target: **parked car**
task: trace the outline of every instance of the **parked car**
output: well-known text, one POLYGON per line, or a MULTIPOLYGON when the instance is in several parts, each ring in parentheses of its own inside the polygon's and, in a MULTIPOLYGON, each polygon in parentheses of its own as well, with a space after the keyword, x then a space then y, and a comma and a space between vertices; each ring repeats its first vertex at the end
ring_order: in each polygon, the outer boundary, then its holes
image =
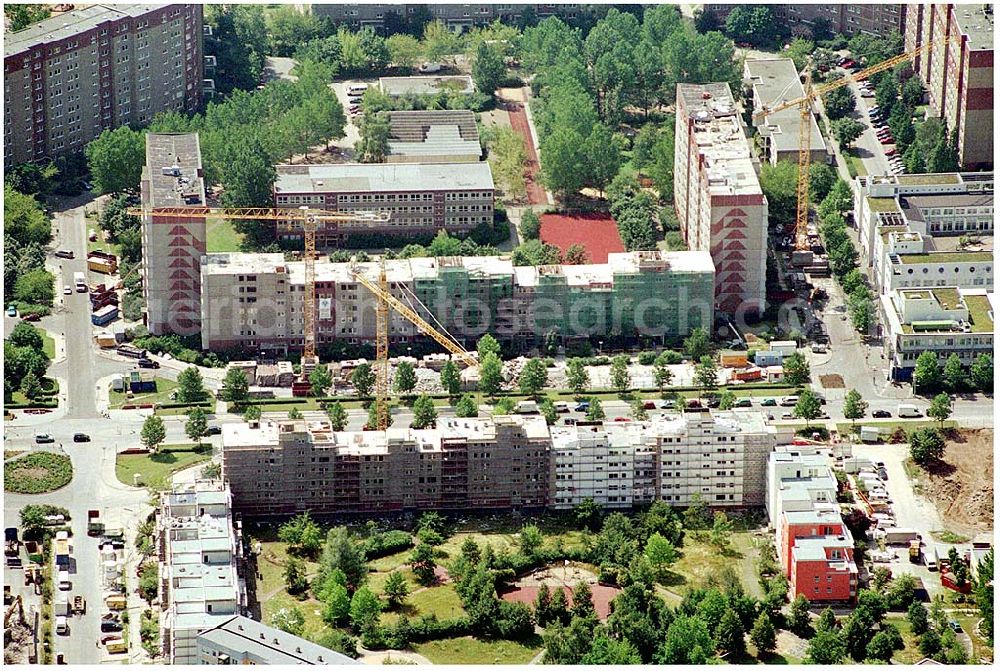
POLYGON ((706 399, 706 405, 710 408, 717 408, 720 406, 721 402, 720 398, 717 396, 712 396, 706 399))
POLYGON ((800 398, 796 395, 790 395, 782 398, 780 402, 780 406, 790 407, 795 406, 800 398))
POLYGON ((656 409, 656 405, 654 401, 645 401, 643 404, 643 408, 647 410, 649 410, 656 409))
POLYGON ((574 409, 577 412, 587 412, 590 407, 590 402, 580 402, 574 409))
POLYGON ((8 306, 7 311, 6 313, 8 317, 16 317, 17 315, 17 309, 15 305, 12 304, 8 306))
POLYGON ((626 417, 618 416, 613 419, 614 422, 626 422, 631 421, 630 419, 626 417))
POLYGON ((891 412, 887 410, 876 410, 872 412, 872 418, 891 418, 892 416, 891 412))
POLYGON ((671 399, 667 399, 662 402, 661 407, 663 409, 672 409, 676 407, 676 402, 671 399))
POLYGON ((420 73, 425 74, 429 74, 438 72, 442 69, 442 65, 440 63, 432 62, 425 62, 420 65, 418 69, 420 73))
POLYGON ((701 401, 698 399, 690 399, 687 403, 687 408, 694 409, 703 408, 701 401))
POLYGON ((122 631, 122 625, 119 621, 102 620, 100 627, 102 632, 118 632, 122 631))
POLYGON ((890 157, 896 156, 897 152, 895 148, 890 148, 886 150, 885 149, 885 154, 890 157))
POLYGON ((82 433, 75 433, 73 437, 73 441, 77 443, 86 442, 90 442, 90 438, 88 434, 82 433))
POLYGON ((35 435, 35 443, 40 444, 46 444, 55 442, 54 438, 48 433, 41 433, 35 435))
POLYGON ((207 428, 205 434, 206 436, 219 435, 222 433, 221 426, 216 425, 212 425, 207 428))
POLYGON ((734 407, 752 407, 752 399, 749 397, 744 397, 737 399, 734 403, 734 407))
POLYGON ((769 407, 773 406, 777 406, 777 400, 773 398, 766 398, 761 401, 761 406, 769 407))
POLYGON ((964 633, 960 623, 956 620, 950 620, 948 625, 954 632, 959 633, 964 633))
POLYGON ((781 416, 782 421, 783 420, 790 420, 795 418, 794 413, 790 412, 783 412, 781 416))
POLYGON ((887 144, 894 144, 894 140, 895 139, 890 136, 885 136, 887 137, 883 137, 879 138, 879 142, 884 145, 887 144))
POLYGON ((137 363, 140 368, 157 369, 161 368, 158 362, 148 359, 139 359, 137 363))
POLYGON ((74 259, 74 253, 72 250, 68 250, 60 249, 55 252, 54 255, 59 258, 70 259, 74 259))

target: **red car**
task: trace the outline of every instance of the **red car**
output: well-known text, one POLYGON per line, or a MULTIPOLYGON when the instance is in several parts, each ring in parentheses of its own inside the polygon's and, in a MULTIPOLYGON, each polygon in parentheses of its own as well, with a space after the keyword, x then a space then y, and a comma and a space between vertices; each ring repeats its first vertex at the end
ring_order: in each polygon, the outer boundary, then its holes
POLYGON ((897 153, 895 149, 894 148, 890 148, 886 150, 885 151, 886 156, 895 156, 897 153))
POLYGON ((894 140, 891 136, 887 136, 879 139, 880 143, 885 145, 886 144, 894 144, 894 140))
POLYGON ((840 63, 839 65, 843 68, 847 69, 855 67, 856 65, 855 61, 848 59, 840 63))
POLYGON ((620 417, 615 417, 613 421, 616 422, 626 422, 631 421, 631 420, 625 417, 618 416, 620 417))
POLYGON ((655 402, 651 401, 645 401, 643 404, 643 408, 647 410, 656 409, 656 407, 655 402))

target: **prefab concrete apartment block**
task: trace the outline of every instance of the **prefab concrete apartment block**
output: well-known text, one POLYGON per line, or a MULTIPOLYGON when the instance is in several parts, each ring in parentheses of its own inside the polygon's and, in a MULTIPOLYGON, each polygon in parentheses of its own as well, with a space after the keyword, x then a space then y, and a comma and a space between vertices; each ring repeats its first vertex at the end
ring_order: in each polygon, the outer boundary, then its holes
POLYGON ((145 125, 160 111, 196 112, 201 106, 203 70, 202 4, 96 4, 60 14, 4 36, 4 159, 7 167, 24 162, 78 152, 105 130, 132 124, 145 125))
MULTIPOLYGON (((201 321, 200 259, 206 252, 206 223, 204 217, 180 218, 144 215, 142 225, 143 271, 144 275, 143 290, 147 308, 147 326, 152 334, 174 333, 188 335, 199 332, 201 321)), ((143 169, 141 184, 142 205, 144 209, 162 207, 202 207, 206 205, 198 134, 150 134, 146 134, 146 164, 143 169)))
POLYGON ((710 252, 716 269, 715 292, 718 309, 728 314, 761 314, 765 307, 768 204, 758 181, 756 161, 744 131, 729 85, 724 83, 678 85, 675 138, 674 199, 681 232, 690 249, 710 252))

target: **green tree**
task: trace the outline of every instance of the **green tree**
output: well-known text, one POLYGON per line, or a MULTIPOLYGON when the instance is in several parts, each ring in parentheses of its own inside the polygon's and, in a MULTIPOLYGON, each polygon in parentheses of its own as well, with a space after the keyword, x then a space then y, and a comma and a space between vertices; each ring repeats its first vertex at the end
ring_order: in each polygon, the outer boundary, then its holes
POLYGON ((710 542, 721 550, 727 549, 730 545, 733 528, 733 524, 724 512, 716 511, 710 533, 710 542))
POLYGON ((204 387, 202 375, 197 367, 190 366, 177 375, 177 400, 182 403, 192 403, 201 401, 208 395, 204 387))
POLYGON ((450 397, 457 397, 461 391, 461 379, 458 367, 454 361, 449 360, 445 363, 440 372, 440 377, 441 385, 450 397))
POLYGON ((855 111, 856 105, 854 94, 848 87, 841 87, 828 92, 822 96, 824 107, 828 117, 832 121, 840 119, 848 116, 855 111))
POLYGON ((540 359, 535 358, 528 361, 522 369, 518 379, 519 387, 523 394, 536 398, 538 394, 548 381, 548 373, 544 362, 540 359))
POLYGON ((356 589, 362 584, 366 578, 368 570, 363 551, 356 541, 354 535, 345 527, 334 527, 328 532, 320 559, 320 565, 318 573, 318 581, 320 585, 325 585, 330 578, 338 571, 342 573, 344 577, 343 582, 349 591, 356 589))
POLYGON ((502 364, 496 353, 490 352, 480 358, 480 372, 479 389, 489 397, 494 398, 501 389, 502 381, 502 364))
POLYGON ((913 377, 914 390, 918 392, 932 391, 940 387, 941 381, 941 374, 936 353, 929 351, 924 351, 916 359, 913 377))
POLYGON ((480 361, 484 360, 487 354, 492 353, 501 359, 501 347, 499 343, 492 335, 487 333, 482 336, 477 342, 477 351, 480 361))
POLYGON ((229 368, 226 373, 220 393, 221 399, 227 402, 234 403, 240 403, 248 399, 249 393, 249 383, 246 375, 243 370, 236 368, 229 368))
POLYGON ((981 392, 988 393, 993 392, 993 361, 991 356, 987 354, 980 354, 973 362, 970 369, 970 377, 972 382, 981 392))
POLYGON ((419 63, 423 50, 419 41, 411 35, 403 34, 392 34, 387 38, 386 43, 390 56, 391 63, 403 69, 411 69, 419 63))
POLYGON ((708 355, 702 356, 695 370, 695 383, 704 391, 714 391, 718 386, 718 367, 714 357, 708 355))
POLYGON ((643 660, 639 653, 629 641, 623 641, 612 638, 602 633, 595 638, 590 649, 580 660, 580 665, 634 665, 641 664, 643 660))
POLYGON ((355 151, 359 161, 365 163, 379 163, 384 162, 389 150, 390 124, 388 115, 383 112, 371 111, 365 104, 368 93, 362 100, 362 104, 365 110, 359 124, 359 139, 355 145, 355 151))
POLYGON ((865 658, 866 660, 884 663, 884 664, 889 662, 895 650, 893 636, 887 630, 883 630, 876 633, 867 644, 865 658))
POLYGON ((765 164, 761 167, 760 178, 761 188, 768 200, 769 208, 768 210, 770 221, 784 227, 794 223, 796 214, 796 194, 798 169, 796 164, 786 161, 781 161, 777 165, 765 164))
POLYGON ((503 57, 498 48, 484 42, 479 45, 472 66, 472 76, 477 89, 483 93, 492 96, 503 80, 505 72, 503 57))
POLYGON ((818 417, 822 414, 821 403, 816 394, 809 389, 805 389, 800 394, 794 409, 795 416, 806 421, 806 428, 810 428, 810 422, 818 417))
POLYGON ((790 606, 789 613, 786 617, 786 624, 789 630, 801 636, 807 631, 810 623, 809 608, 809 602, 803 595, 799 594, 792 602, 790 606))
POLYGON ((656 651, 653 661, 657 664, 705 664, 713 655, 715 645, 704 621, 700 618, 683 615, 678 615, 668 626, 665 637, 656 651))
POLYGON ((534 557, 541 549, 544 543, 544 537, 538 527, 533 525, 525 525, 521 530, 518 537, 518 545, 521 553, 527 557, 534 557))
POLYGON ((927 411, 927 416, 938 421, 940 428, 943 428, 943 423, 952 415, 952 407, 951 400, 947 393, 943 392, 933 398, 931 403, 927 411))
POLYGON ((29 322, 21 321, 16 324, 7 339, 14 346, 20 348, 30 348, 38 350, 43 350, 43 339, 40 331, 29 322))
POLYGON ((334 578, 328 582, 320 596, 324 605, 321 616, 324 622, 336 626, 343 624, 349 616, 351 603, 351 598, 345 585, 334 578))
POLYGON ((207 416, 204 410, 199 407, 192 407, 187 413, 188 418, 185 425, 185 432, 188 438, 200 444, 202 437, 206 434, 208 427, 207 416))
POLYGON ((305 621, 304 616, 299 608, 294 607, 292 608, 283 608, 274 613, 271 618, 271 626, 296 636, 300 636, 304 633, 305 621))
POLYGON ((296 406, 294 406, 288 411, 287 416, 289 420, 299 420, 303 418, 302 411, 296 406))
POLYGON ((929 626, 928 619, 928 612, 926 607, 919 601, 914 601, 907 610, 907 619, 914 635, 920 636, 926 632, 929 626))
POLYGON ((570 611, 573 617, 578 617, 584 619, 596 617, 596 611, 593 603, 591 586, 587 583, 580 580, 573 589, 572 598, 572 604, 570 611))
POLYGON ((544 398, 539 404, 539 410, 541 414, 545 419, 547 425, 552 426, 558 421, 558 414, 555 406, 553 402, 550 398, 544 398))
POLYGON ((808 363, 801 353, 796 352, 784 358, 783 365, 783 371, 786 383, 793 385, 800 385, 807 384, 811 377, 810 369, 808 363))
POLYGON ((658 579, 662 580, 668 569, 678 560, 679 556, 674 544, 669 540, 657 532, 652 534, 647 538, 644 553, 657 572, 658 579))
POLYGON ((389 574, 383 590, 390 610, 397 610, 402 606, 409 594, 409 589, 405 577, 401 571, 394 571, 389 574))
POLYGON ((243 413, 243 417, 244 421, 249 422, 259 421, 261 417, 261 410, 259 405, 251 405, 246 407, 243 413))
POLYGON ((862 419, 865 415, 868 408, 868 404, 857 390, 852 389, 847 392, 844 400, 843 413, 845 418, 851 420, 853 426, 858 419, 862 419))
POLYGON ((377 621, 382 611, 382 605, 379 599, 371 590, 366 587, 361 587, 356 591, 351 599, 350 609, 349 613, 352 626, 358 631, 362 630, 365 626, 377 621))
POLYGON ((312 396, 321 397, 326 396, 329 389, 333 384, 333 378, 328 366, 324 365, 317 365, 309 375, 312 396))
POLYGON ((284 575, 286 591, 292 595, 303 594, 308 588, 308 583, 305 572, 305 563, 299 558, 295 557, 291 557, 286 561, 284 575))
POLYGON ((673 377, 672 371, 668 368, 668 360, 669 362, 668 352, 662 352, 655 360, 653 366, 653 373, 654 381, 661 393, 671 384, 673 377))
POLYGON ((644 406, 644 402, 641 398, 635 400, 631 405, 631 415, 634 420, 639 421, 645 421, 649 419, 649 415, 644 406))
POLYGON ((843 150, 849 149, 854 143, 858 139, 862 136, 866 128, 865 125, 858 121, 849 117, 845 117, 831 121, 830 130, 839 147, 843 150))
POLYGON ((589 375, 582 359, 576 358, 572 358, 567 363, 566 369, 567 381, 568 386, 576 395, 580 395, 589 388, 590 382, 589 375))
POLYGON ((524 239, 539 239, 540 231, 541 224, 538 216, 533 210, 526 210, 522 215, 520 227, 521 232, 524 239))
POLYGON ((494 405, 493 416, 510 415, 514 414, 515 406, 514 400, 508 397, 505 397, 498 399, 494 405))
POLYGON ((394 386, 397 392, 404 395, 413 391, 417 384, 417 379, 414 367, 410 362, 402 361, 396 365, 394 380, 394 386))
POLYGON ((436 575, 435 573, 437 566, 434 556, 433 547, 425 543, 420 543, 413 550, 410 557, 410 564, 419 584, 426 586, 436 583, 436 575))
POLYGON ((589 399, 589 405, 585 416, 588 421, 599 421, 604 420, 606 416, 599 398, 595 396, 589 399))
POLYGON ((967 377, 965 371, 957 354, 952 353, 946 361, 943 371, 943 378, 949 389, 955 392, 962 390, 965 386, 967 377))
POLYGON ((910 455, 914 462, 922 466, 926 466, 942 457, 944 452, 944 441, 938 430, 931 428, 922 428, 911 432, 909 436, 910 446, 910 455))
POLYGON ((33 401, 41 395, 42 391, 42 386, 40 380, 32 371, 28 371, 21 380, 20 390, 27 399, 33 401))
POLYGON ((145 447, 155 453, 166 438, 166 430, 162 418, 156 415, 151 415, 144 421, 139 438, 145 447))
POLYGON ((307 511, 296 516, 281 526, 278 533, 279 539, 289 544, 292 552, 313 556, 319 552, 324 543, 324 537, 321 529, 317 523, 312 520, 307 511))
POLYGON ((473 397, 469 394, 463 394, 455 405, 455 414, 459 417, 476 417, 478 414, 478 408, 473 397))
POLYGON ((702 327, 696 327, 684 341, 684 351, 689 358, 694 361, 698 361, 710 352, 711 344, 709 340, 707 332, 702 327))
POLYGON ((328 419, 330 422, 332 430, 337 431, 343 431, 347 425, 348 417, 346 410, 341 402, 336 400, 328 403, 325 407, 328 419))
POLYGON ((375 373, 369 363, 363 363, 356 367, 351 375, 351 382, 359 396, 365 397, 370 396, 375 384, 375 373))
POLYGON ((619 394, 623 394, 627 391, 631 384, 631 380, 628 367, 630 361, 628 355, 617 355, 612 361, 610 372, 612 386, 617 390, 619 394))
POLYGON ((15 281, 13 293, 16 300, 22 303, 37 305, 52 306, 54 298, 54 275, 41 268, 35 268, 19 276, 15 281))
POLYGON ((756 619, 750 633, 750 639, 757 651, 758 660, 770 655, 776 649, 776 634, 774 626, 770 619, 766 613, 760 613, 756 619))
POLYGON ((577 524, 591 531, 597 530, 600 526, 603 515, 603 511, 600 504, 596 503, 593 499, 588 497, 574 507, 574 514, 577 524))
POLYGON ((921 142, 913 142, 907 147, 902 156, 904 166, 908 173, 921 174, 927 172, 926 161, 926 151, 921 142))
POLYGON ((437 412, 434 406, 433 401, 427 394, 420 394, 414 401, 412 408, 413 414, 413 418, 411 422, 411 427, 417 429, 427 428, 435 424, 437 417, 437 412))
POLYGON ((124 125, 113 130, 106 129, 97 138, 86 145, 85 152, 88 162, 88 166, 95 191, 100 194, 106 194, 138 189, 141 173, 145 158, 145 135, 124 125))
POLYGON ((721 395, 719 401, 719 410, 729 410, 734 407, 736 400, 735 394, 729 390, 725 390, 721 395))
POLYGON ((732 609, 727 609, 716 627, 715 635, 719 652, 728 654, 738 658, 743 656, 746 652, 743 626, 737 614, 732 609))
POLYGON ((846 654, 845 646, 839 631, 834 630, 817 630, 816 634, 810 641, 807 648, 807 658, 809 663, 821 665, 832 665, 840 663, 846 654))

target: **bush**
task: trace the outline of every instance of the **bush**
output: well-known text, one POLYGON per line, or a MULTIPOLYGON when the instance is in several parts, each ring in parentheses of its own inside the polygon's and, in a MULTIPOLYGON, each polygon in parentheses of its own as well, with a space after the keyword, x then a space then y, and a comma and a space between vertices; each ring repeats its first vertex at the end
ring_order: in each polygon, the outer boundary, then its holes
POLYGON ((4 475, 6 492, 33 494, 51 492, 65 486, 72 480, 73 474, 72 464, 68 456, 44 452, 38 452, 21 457, 5 464, 4 475))
POLYGON ((397 529, 385 532, 378 532, 365 540, 362 546, 366 560, 371 560, 396 553, 413 547, 414 543, 411 534, 397 529))
POLYGON ((654 363, 658 353, 651 351, 643 351, 638 354, 637 360, 640 365, 651 365, 654 363))

